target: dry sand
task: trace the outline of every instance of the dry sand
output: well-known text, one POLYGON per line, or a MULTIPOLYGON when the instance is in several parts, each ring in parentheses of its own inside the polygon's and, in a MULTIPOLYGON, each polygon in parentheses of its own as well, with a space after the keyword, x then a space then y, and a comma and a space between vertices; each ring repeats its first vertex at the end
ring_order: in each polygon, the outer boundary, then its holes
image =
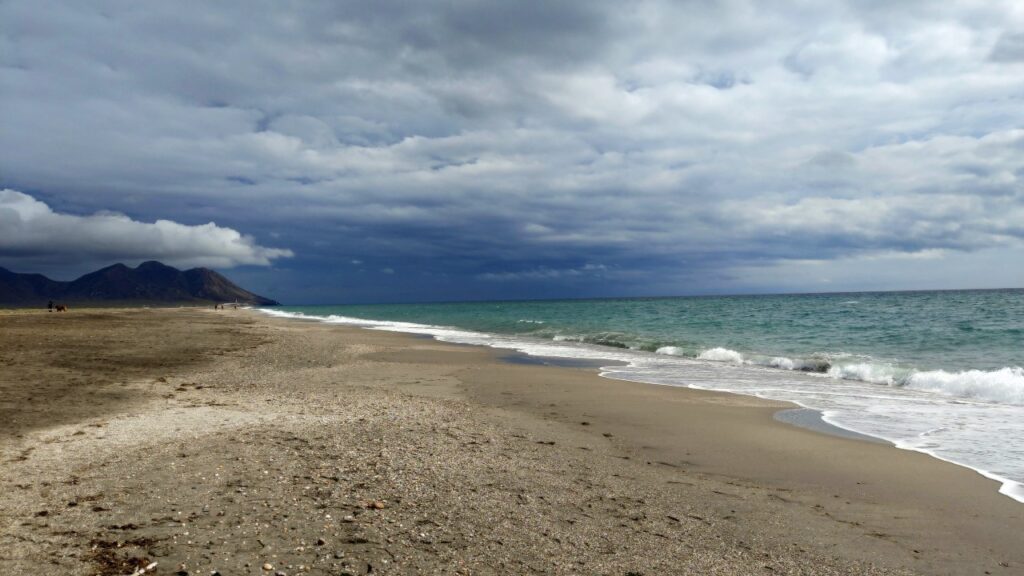
POLYGON ((590 369, 520 365, 501 361, 502 352, 380 332, 266 318, 249 311, 177 310, 75 310, 67 314, 26 311, 0 314, 0 574, 126 574, 156 561, 155 574, 599 574, 1024 574, 1024 506, 996 493, 996 485, 971 471, 889 446, 814 433, 774 421, 773 412, 788 405, 745 397, 607 380, 590 369))

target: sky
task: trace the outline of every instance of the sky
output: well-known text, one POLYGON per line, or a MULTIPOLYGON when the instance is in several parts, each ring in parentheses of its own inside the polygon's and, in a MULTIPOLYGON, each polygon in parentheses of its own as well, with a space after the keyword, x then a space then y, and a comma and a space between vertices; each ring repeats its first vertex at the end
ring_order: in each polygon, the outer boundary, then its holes
POLYGON ((1018 0, 717 2, 655 1, 263 1, 177 2, 9 0, 0 3, 0 267, 68 279, 101 266, 155 259, 180 267, 210 266, 256 292, 290 304, 997 287, 1024 287, 1024 4, 1018 0))

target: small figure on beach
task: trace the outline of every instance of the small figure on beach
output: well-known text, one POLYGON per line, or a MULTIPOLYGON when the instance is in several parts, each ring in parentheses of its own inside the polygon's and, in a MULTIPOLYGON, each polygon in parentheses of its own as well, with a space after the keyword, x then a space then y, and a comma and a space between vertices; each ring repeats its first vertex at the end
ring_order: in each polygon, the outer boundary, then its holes
POLYGON ((48 310, 49 312, 53 312, 54 307, 54 303, 51 299, 48 303, 48 310))

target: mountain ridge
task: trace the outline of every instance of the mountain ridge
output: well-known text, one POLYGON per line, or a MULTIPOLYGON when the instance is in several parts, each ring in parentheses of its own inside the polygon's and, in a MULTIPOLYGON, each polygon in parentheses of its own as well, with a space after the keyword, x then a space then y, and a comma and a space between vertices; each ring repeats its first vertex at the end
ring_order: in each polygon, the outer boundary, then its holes
POLYGON ((133 268, 120 263, 105 267, 68 282, 52 280, 41 274, 29 273, 17 273, 0 267, 0 304, 26 305, 37 302, 44 304, 49 300, 60 300, 66 302, 100 302, 201 303, 232 302, 256 305, 278 305, 276 301, 245 290, 214 270, 198 267, 183 271, 156 261, 146 261, 133 268))

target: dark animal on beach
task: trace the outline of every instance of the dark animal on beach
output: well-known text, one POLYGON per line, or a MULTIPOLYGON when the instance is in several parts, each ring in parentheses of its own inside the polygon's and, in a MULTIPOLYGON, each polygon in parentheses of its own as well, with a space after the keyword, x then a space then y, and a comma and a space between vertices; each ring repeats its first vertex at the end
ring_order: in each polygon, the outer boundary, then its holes
POLYGON ((68 307, 66 305, 62 304, 55 304, 54 309, 58 312, 64 312, 68 311, 68 307))

